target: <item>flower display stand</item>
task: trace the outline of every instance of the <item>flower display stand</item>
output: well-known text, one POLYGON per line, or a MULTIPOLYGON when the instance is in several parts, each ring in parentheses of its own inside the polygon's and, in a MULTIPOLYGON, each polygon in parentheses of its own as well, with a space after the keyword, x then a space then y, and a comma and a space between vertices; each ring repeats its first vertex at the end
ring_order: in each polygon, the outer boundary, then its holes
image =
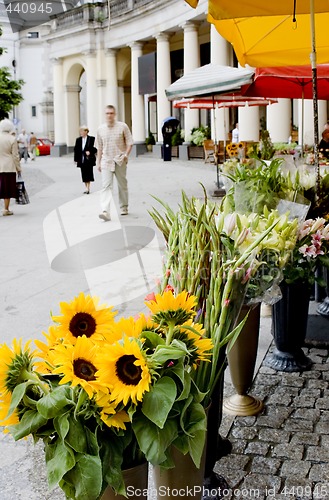
MULTIPOLYGON (((146 462, 142 464, 124 471, 123 472, 124 481, 126 486, 128 497, 133 500, 142 499, 147 500, 148 476, 148 463, 146 462)), ((122 495, 117 495, 109 485, 105 491, 100 500, 126 500, 126 497, 122 495)))
POLYGON ((302 282, 299 283, 289 284, 282 282, 280 286, 282 294, 282 299, 273 305, 273 315, 272 332, 276 348, 273 352, 265 358, 265 365, 277 371, 292 372, 307 370, 311 367, 312 362, 304 353, 302 349, 305 339, 307 330, 308 314, 310 295, 310 291, 308 285, 302 282))
POLYGON ((247 313, 249 313, 247 320, 237 339, 232 347, 228 352, 227 357, 232 381, 236 394, 224 400, 223 411, 228 414, 239 416, 249 416, 258 414, 263 409, 263 404, 257 397, 247 394, 252 384, 257 354, 260 322, 260 304, 251 307, 247 306, 243 306, 238 319, 238 323, 244 319, 247 313))

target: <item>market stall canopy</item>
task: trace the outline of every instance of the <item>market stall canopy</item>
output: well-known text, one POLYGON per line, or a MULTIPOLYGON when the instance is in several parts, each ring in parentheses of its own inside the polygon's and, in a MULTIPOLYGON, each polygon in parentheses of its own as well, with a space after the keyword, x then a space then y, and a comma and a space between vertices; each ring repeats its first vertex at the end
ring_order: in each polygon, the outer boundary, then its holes
MULTIPOLYGON (((278 0, 272 2, 261 0, 242 0, 235 2, 231 0, 209 0, 209 8, 208 20, 214 24, 221 35, 232 44, 240 64, 244 66, 247 64, 253 67, 296 65, 307 65, 310 61, 312 24, 311 19, 311 6, 314 5, 315 18, 315 39, 318 63, 329 63, 329 38, 327 33, 329 24, 329 0, 317 0, 313 2, 309 0, 278 0), (294 3, 296 7, 294 12, 294 3)), ((193 8, 198 4, 198 0, 186 0, 193 8)))
MULTIPOLYGON (((299 98, 312 99, 312 70, 310 66, 265 67, 256 69, 253 83, 246 87, 242 91, 245 96, 257 96, 283 98, 299 98)), ((317 85, 318 99, 329 100, 329 64, 317 65, 317 85)))
POLYGON ((265 106, 276 103, 278 99, 272 98, 268 99, 263 97, 254 97, 230 95, 223 96, 206 97, 192 98, 185 98, 178 100, 173 101, 173 108, 198 109, 215 109, 236 107, 249 106, 265 106))
POLYGON ((226 92, 239 91, 243 85, 251 83, 254 71, 253 69, 234 68, 234 67, 211 64, 207 64, 188 73, 169 86, 166 90, 167 97, 171 100, 184 97, 193 97, 201 95, 209 95, 222 93, 226 92))

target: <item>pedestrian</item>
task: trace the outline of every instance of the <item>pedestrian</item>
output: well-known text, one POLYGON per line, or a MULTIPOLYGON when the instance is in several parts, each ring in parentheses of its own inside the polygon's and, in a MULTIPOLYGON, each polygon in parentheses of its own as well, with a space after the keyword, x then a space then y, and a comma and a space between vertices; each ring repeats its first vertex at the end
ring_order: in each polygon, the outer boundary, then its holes
POLYGON ((35 161, 37 143, 37 139, 33 132, 30 133, 29 142, 29 149, 31 156, 31 161, 35 161))
POLYGON ((238 143, 239 141, 239 125, 240 124, 236 123, 236 127, 232 130, 232 141, 230 142, 234 143, 238 143))
POLYGON ((19 134, 17 139, 18 141, 20 155, 20 159, 24 157, 25 163, 27 163, 28 155, 28 145, 29 141, 28 140, 28 136, 26 133, 25 129, 22 129, 22 132, 19 134))
POLYGON ((87 126, 84 125, 79 128, 80 136, 76 140, 74 148, 74 161, 76 162, 76 166, 81 169, 82 182, 85 182, 86 191, 84 191, 84 194, 90 194, 90 182, 94 182, 93 168, 96 163, 96 156, 97 150, 94 146, 95 140, 95 136, 89 136, 89 130, 87 126))
POLYGON ((96 137, 97 157, 97 169, 101 172, 102 186, 100 197, 102 212, 99 216, 102 220, 107 221, 111 220, 110 211, 110 205, 112 196, 113 180, 115 175, 118 184, 120 208, 121 210, 121 215, 128 215, 128 198, 127 169, 128 157, 131 151, 133 144, 133 139, 127 124, 116 120, 116 108, 112 105, 107 105, 105 111, 106 123, 102 125, 98 128, 96 137))
POLYGON ((327 122, 324 127, 322 134, 322 138, 318 146, 319 151, 327 160, 329 157, 329 122, 327 122))
POLYGON ((0 120, 0 198, 4 200, 4 205, 3 216, 9 216, 14 214, 9 208, 10 206, 10 198, 16 198, 17 191, 16 186, 16 173, 21 172, 20 159, 17 142, 14 132, 14 127, 12 123, 9 119, 0 120))

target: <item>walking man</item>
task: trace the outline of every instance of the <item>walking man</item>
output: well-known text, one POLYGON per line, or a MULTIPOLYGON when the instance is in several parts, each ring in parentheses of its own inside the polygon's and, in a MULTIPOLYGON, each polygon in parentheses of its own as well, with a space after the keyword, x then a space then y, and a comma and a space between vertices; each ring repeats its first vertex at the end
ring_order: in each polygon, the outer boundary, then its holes
POLYGON ((24 128, 20 134, 19 134, 17 139, 19 148, 20 158, 24 158, 25 162, 26 163, 27 163, 28 157, 28 136, 26 133, 25 129, 24 128))
POLYGON ((114 176, 115 176, 118 184, 121 215, 128 215, 128 200, 127 169, 128 157, 131 151, 133 144, 132 136, 128 127, 125 123, 116 120, 116 110, 114 106, 108 105, 105 110, 106 122, 98 128, 96 136, 97 158, 97 169, 101 172, 102 186, 100 197, 102 212, 98 217, 105 221, 111 220, 110 213, 110 206, 111 202, 114 176))

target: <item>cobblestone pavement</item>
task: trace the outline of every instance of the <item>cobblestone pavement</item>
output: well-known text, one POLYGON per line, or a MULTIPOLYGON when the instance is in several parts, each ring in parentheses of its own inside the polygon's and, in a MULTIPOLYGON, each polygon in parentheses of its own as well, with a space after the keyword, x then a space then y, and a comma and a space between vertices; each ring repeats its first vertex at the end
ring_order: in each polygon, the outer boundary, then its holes
MULTIPOLYGON (((220 459, 215 468, 216 472, 225 478, 230 487, 228 491, 223 492, 223 498, 296 499, 329 499, 329 349, 310 348, 304 350, 314 362, 310 371, 291 373, 277 372, 262 365, 259 370, 250 393, 264 401, 264 409, 258 416, 248 417, 237 417, 233 420, 227 416, 223 416, 222 433, 228 437, 233 446, 232 453, 220 459)), ((226 394, 233 390, 230 386, 226 386, 226 394)))

